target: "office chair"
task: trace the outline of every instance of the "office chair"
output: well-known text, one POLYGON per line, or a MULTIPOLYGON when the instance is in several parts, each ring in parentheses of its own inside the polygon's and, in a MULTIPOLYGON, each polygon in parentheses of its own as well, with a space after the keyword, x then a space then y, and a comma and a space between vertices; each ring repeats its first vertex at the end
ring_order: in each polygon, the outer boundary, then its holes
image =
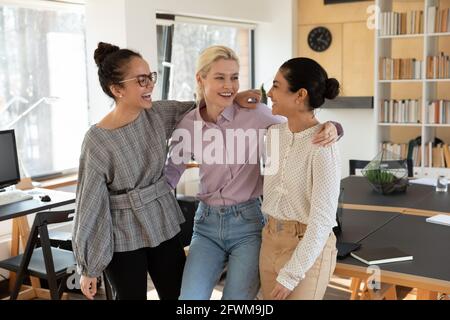
MULTIPOLYGON (((414 168, 412 159, 408 159, 404 160, 390 160, 382 161, 382 163, 389 164, 393 166, 394 169, 399 164, 403 165, 406 162, 408 173, 408 177, 412 178, 413 176, 414 178, 414 171, 413 173, 414 168)), ((349 174, 351 175, 355 175, 356 173, 356 169, 364 169, 370 162, 371 161, 361 160, 355 160, 351 159, 350 161, 349 159, 349 174)))
POLYGON ((50 296, 52 300, 60 300, 66 287, 66 282, 69 275, 66 270, 76 264, 72 251, 51 247, 48 230, 47 226, 50 224, 68 222, 73 220, 72 214, 75 210, 68 210, 66 211, 49 211, 37 213, 23 254, 0 261, 0 268, 2 268, 17 273, 16 282, 10 296, 10 300, 16 300, 26 275, 47 280, 50 292, 50 296), (41 247, 36 247, 39 238, 41 247))
MULTIPOLYGON (((49 230, 49 235, 50 245, 53 247, 73 252, 72 241, 72 232, 49 230)), ((114 291, 109 281, 107 280, 105 271, 103 275, 97 279, 97 288, 100 288, 104 283, 105 294, 107 300, 114 300, 114 291)), ((78 294, 82 294, 80 289, 67 289, 70 291, 74 292, 78 294)), ((39 248, 42 242, 38 238, 37 245, 39 248)))

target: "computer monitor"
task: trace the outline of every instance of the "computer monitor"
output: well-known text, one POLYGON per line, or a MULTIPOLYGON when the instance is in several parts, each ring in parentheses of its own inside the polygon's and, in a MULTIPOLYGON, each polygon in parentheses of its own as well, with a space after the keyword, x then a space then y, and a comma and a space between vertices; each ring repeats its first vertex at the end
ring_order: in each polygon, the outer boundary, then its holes
POLYGON ((0 131, 0 189, 16 184, 20 181, 20 176, 18 159, 16 143, 14 130, 7 130, 5 131, 0 131))

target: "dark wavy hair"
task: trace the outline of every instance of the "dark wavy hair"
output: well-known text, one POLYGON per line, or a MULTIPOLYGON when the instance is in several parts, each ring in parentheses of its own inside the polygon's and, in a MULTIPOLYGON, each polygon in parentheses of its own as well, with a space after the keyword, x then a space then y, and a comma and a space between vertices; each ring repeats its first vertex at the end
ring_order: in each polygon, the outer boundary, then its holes
POLYGON ((128 63, 132 58, 137 57, 142 58, 142 56, 138 53, 128 49, 122 49, 117 46, 108 43, 100 42, 94 53, 94 59, 98 67, 98 74, 100 83, 103 90, 107 95, 114 99, 115 98, 109 87, 113 84, 119 84, 119 82, 123 80, 125 68, 128 63))

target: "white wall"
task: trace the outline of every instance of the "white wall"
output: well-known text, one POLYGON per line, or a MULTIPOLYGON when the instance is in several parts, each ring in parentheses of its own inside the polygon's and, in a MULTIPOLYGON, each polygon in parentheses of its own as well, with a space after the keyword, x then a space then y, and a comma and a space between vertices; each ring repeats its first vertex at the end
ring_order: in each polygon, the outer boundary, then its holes
POLYGON ((296 0, 230 0, 226 1, 212 0, 194 0, 188 1, 166 0, 86 0, 86 6, 88 71, 90 107, 90 123, 96 123, 109 109, 111 102, 101 90, 98 82, 97 69, 92 57, 98 41, 106 41, 139 51, 152 66, 157 60, 156 35, 156 13, 166 13, 233 21, 248 22, 257 24, 255 54, 256 84, 271 82, 278 67, 282 62, 293 56, 294 48, 294 23, 293 18, 295 11, 296 0))
MULTIPOLYGON (((261 1, 266 3, 267 8, 272 14, 269 20, 259 23, 255 33, 255 83, 258 88, 263 82, 267 92, 270 88, 274 77, 278 69, 282 63, 296 55, 297 51, 297 23, 296 19, 297 7, 297 1, 277 1, 269 0, 267 1, 261 1)), ((254 1, 259 3, 260 1, 254 1)))
POLYGON ((345 133, 343 138, 338 144, 341 155, 342 165, 342 177, 345 177, 349 175, 349 159, 372 160, 376 155, 376 141, 375 137, 376 133, 376 128, 373 109, 321 109, 317 115, 318 119, 322 122, 330 120, 340 122, 344 128, 345 133))
POLYGON ((124 16, 125 7, 124 0, 114 0, 102 1, 87 1, 86 10, 86 43, 87 49, 88 77, 89 114, 90 123, 95 123, 106 114, 111 104, 111 100, 106 97, 100 86, 97 73, 97 67, 93 59, 94 51, 97 46, 97 43, 101 41, 115 44, 119 46, 126 46, 126 29, 124 16))

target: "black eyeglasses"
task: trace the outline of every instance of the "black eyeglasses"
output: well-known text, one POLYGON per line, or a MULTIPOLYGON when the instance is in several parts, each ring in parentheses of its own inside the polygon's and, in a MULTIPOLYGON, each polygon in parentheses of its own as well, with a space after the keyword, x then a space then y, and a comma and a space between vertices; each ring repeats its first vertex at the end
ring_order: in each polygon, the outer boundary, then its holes
POLYGON ((150 81, 154 84, 152 85, 156 84, 157 80, 157 72, 153 72, 148 75, 139 75, 136 77, 124 80, 119 82, 119 83, 123 83, 135 80, 137 80, 138 84, 142 87, 147 87, 150 81))

